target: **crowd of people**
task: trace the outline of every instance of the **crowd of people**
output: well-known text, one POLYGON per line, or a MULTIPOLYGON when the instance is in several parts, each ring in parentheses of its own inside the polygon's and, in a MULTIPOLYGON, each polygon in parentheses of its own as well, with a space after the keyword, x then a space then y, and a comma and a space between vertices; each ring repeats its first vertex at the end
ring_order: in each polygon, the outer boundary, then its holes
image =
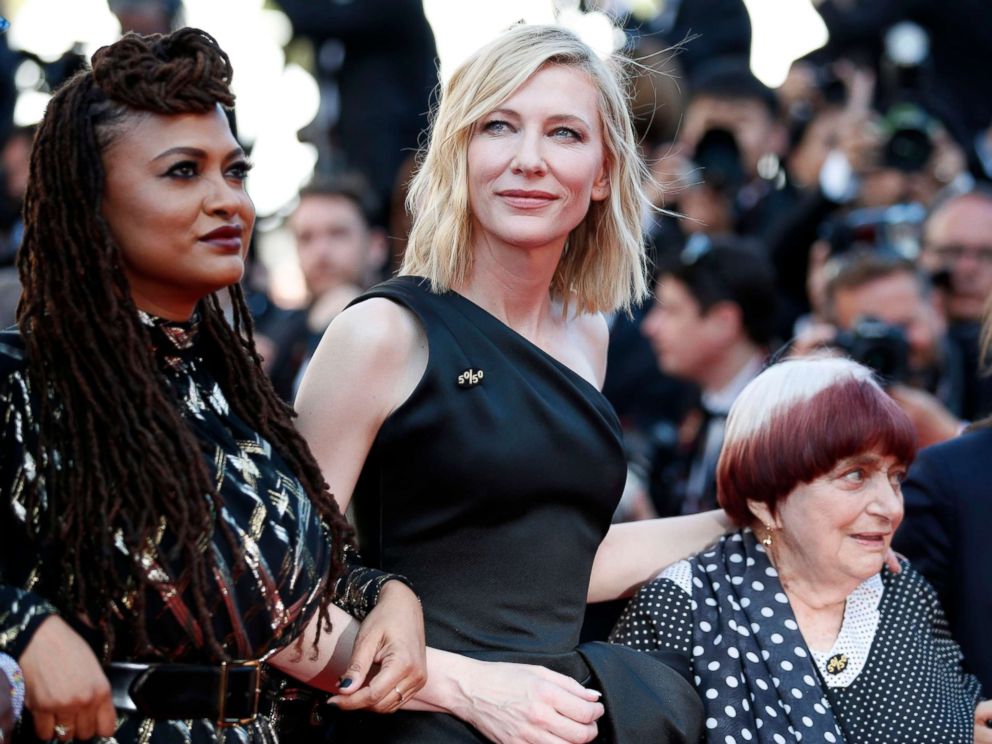
POLYGON ((628 44, 606 59, 564 27, 517 24, 468 57, 431 101, 435 47, 419 0, 383 0, 371 14, 362 4, 281 3, 298 36, 314 44, 318 78, 341 110, 310 129, 322 159, 285 219, 305 283, 306 303, 286 309, 273 302, 252 248, 255 213, 245 183, 250 164, 237 137, 231 61, 209 33, 182 25, 181 2, 113 0, 125 35, 62 80, 37 127, 3 129, 0 308, 11 313, 0 336, 0 743, 12 741, 501 743, 992 742, 992 659, 987 467, 992 450, 992 168, 992 98, 960 54, 992 33, 970 0, 949 0, 939 13, 926 2, 815 0, 831 42, 794 63, 785 84, 771 90, 750 71, 751 28, 743 0, 682 0, 647 13, 610 8, 628 44))

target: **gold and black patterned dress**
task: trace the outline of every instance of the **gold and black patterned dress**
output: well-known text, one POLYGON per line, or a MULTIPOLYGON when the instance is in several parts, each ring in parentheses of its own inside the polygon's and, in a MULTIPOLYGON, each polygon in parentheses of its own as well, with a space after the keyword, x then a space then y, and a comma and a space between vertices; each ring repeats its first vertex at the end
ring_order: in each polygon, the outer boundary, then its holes
MULTIPOLYGON (((216 380, 209 373, 198 348, 196 325, 168 322, 142 314, 162 369, 215 475, 224 506, 221 516, 239 538, 244 550, 246 568, 236 578, 230 569, 234 561, 225 537, 217 530, 211 546, 217 566, 214 623, 214 632, 232 659, 258 659, 290 643, 316 609, 331 556, 330 535, 296 477, 272 446, 232 411, 216 380)), ((60 590, 64 578, 44 543, 30 539, 24 523, 41 517, 27 512, 23 502, 24 484, 40 474, 43 456, 37 449, 35 411, 19 333, 0 332, 0 410, 4 442, 0 455, 0 633, 0 650, 17 658, 40 623, 52 613, 60 613, 60 590)), ((175 583, 182 568, 143 556, 153 587, 145 601, 151 647, 139 660, 210 664, 220 663, 206 647, 187 591, 175 583)), ((211 721, 154 721, 120 713, 116 741, 160 744, 188 742, 269 742, 275 739, 272 723, 262 716, 251 725, 217 730, 211 721)), ((337 586, 344 608, 360 618, 371 608, 365 605, 368 570, 355 566, 337 586)), ((99 641, 78 619, 63 613, 63 618, 91 642, 99 656, 99 641)), ((126 623, 122 620, 117 632, 117 649, 134 648, 126 623)), ((14 741, 31 741, 32 733, 29 723, 23 721, 14 741)), ((167 548, 171 539, 168 525, 163 525, 162 546, 167 548)), ((135 560, 123 551, 122 561, 135 560)))

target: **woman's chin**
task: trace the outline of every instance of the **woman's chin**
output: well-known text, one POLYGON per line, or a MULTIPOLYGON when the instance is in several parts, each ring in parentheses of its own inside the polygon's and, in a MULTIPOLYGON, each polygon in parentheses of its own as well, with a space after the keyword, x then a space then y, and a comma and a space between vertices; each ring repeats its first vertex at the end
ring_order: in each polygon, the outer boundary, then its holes
POLYGON ((853 562, 848 573, 862 581, 867 580, 881 572, 885 564, 885 555, 884 554, 870 554, 861 556, 857 561, 853 562))

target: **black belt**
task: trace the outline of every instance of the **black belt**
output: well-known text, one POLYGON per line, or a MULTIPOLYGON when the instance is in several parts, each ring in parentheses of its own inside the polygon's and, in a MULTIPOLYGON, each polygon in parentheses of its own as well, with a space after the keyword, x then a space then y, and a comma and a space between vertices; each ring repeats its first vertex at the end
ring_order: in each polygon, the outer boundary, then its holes
POLYGON ((163 720, 209 719, 221 727, 250 724, 258 717, 263 677, 258 661, 244 662, 225 662, 215 666, 165 663, 156 664, 112 663, 106 671, 112 688, 114 708, 128 712, 135 712, 144 717, 163 720))

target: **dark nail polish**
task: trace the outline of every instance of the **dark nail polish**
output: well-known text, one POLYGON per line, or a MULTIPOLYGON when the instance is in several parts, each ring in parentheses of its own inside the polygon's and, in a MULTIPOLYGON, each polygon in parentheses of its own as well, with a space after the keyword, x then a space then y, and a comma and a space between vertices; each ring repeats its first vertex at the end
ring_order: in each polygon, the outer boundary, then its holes
POLYGON ((340 682, 339 687, 343 689, 350 687, 353 681, 351 678, 345 677, 340 682))

